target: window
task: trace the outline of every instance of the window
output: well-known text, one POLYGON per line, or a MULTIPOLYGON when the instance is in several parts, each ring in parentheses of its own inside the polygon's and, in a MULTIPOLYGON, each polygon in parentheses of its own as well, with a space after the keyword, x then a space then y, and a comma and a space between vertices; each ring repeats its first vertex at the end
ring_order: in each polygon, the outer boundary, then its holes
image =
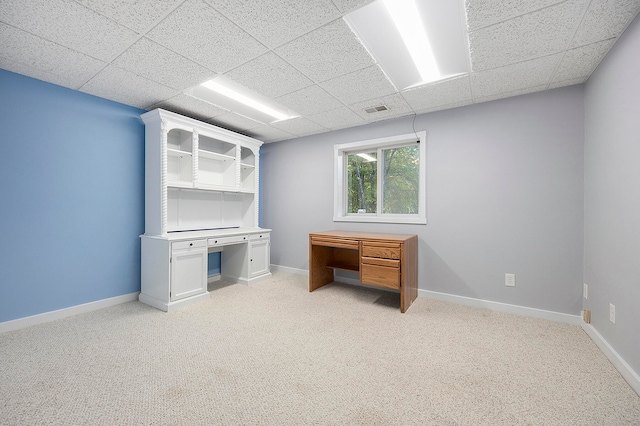
POLYGON ((335 180, 334 221, 405 223, 426 224, 425 200, 426 180, 426 151, 425 146, 426 132, 343 144, 334 146, 335 162, 335 180))

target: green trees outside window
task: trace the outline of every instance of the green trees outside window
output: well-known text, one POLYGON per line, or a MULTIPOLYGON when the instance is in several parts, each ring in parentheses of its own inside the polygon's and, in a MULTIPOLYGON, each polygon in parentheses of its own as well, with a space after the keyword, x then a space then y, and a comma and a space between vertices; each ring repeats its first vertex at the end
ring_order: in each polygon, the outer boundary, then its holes
POLYGON ((409 145, 363 152, 351 153, 347 154, 347 213, 353 213, 414 214, 418 214, 419 204, 420 152, 418 143, 409 145), (377 189, 379 184, 381 188, 381 192, 377 189))

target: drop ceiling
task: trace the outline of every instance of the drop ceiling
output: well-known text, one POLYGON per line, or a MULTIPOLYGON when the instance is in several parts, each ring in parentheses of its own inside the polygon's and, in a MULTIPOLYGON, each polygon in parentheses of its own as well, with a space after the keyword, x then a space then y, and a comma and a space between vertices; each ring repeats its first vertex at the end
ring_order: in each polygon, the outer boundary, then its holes
POLYGON ((269 142, 273 142, 355 126, 392 118, 441 110, 585 82, 640 9, 640 0, 461 0, 460 9, 468 30, 471 72, 452 79, 402 91, 396 90, 341 17, 370 1, 361 0, 0 0, 0 68, 147 110, 158 107, 177 112, 269 142), (297 113, 300 117, 267 125, 185 95, 184 90, 221 74, 297 113), (387 108, 370 114, 366 110, 383 105, 387 108))

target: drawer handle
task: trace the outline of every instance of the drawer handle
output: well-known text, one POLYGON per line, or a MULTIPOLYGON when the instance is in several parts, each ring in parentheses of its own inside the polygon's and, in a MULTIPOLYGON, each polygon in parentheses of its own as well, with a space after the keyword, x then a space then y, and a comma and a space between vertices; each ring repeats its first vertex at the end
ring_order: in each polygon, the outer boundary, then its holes
POLYGON ((191 246, 193 246, 193 243, 188 244, 191 246))
POLYGON ((217 244, 218 242, 218 240, 214 240, 216 241, 213 243, 217 244))

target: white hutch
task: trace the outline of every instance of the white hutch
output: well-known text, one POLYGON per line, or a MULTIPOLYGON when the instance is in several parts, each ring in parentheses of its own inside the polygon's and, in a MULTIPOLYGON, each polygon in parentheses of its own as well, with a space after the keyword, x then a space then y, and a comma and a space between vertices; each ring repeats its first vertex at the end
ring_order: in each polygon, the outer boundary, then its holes
POLYGON ((140 301, 166 311, 207 298, 207 261, 209 252, 221 252, 221 276, 245 284, 270 276, 270 230, 258 228, 259 150, 262 142, 230 131, 167 111, 156 109, 140 116, 145 124, 145 233, 141 237, 142 269, 140 301))

